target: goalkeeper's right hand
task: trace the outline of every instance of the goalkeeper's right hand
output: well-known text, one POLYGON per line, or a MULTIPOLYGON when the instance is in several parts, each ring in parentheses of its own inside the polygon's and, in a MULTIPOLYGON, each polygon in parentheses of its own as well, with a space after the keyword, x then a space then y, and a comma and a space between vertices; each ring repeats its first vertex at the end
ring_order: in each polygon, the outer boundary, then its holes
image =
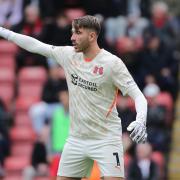
POLYGON ((0 28, 0 36, 8 40, 10 35, 10 34, 13 32, 5 28, 1 27, 0 28))

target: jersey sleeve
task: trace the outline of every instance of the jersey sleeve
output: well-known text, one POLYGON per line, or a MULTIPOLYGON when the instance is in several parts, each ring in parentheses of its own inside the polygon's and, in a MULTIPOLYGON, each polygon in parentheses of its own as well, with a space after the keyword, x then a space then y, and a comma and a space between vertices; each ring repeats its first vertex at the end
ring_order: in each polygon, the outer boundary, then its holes
POLYGON ((50 51, 51 51, 50 55, 52 59, 53 59, 59 64, 63 67, 67 65, 70 58, 68 57, 72 56, 73 52, 73 47, 71 46, 51 46, 50 51))
POLYGON ((6 37, 8 40, 13 42, 19 46, 20 47, 32 53, 34 53, 39 54, 48 58, 51 58, 55 60, 62 66, 64 66, 67 61, 68 57, 73 54, 73 47, 69 46, 54 46, 47 44, 43 43, 36 39, 28 36, 16 33, 13 32, 8 30, 4 30, 8 36, 9 37, 6 37))
POLYGON ((114 84, 122 93, 124 95, 128 94, 128 92, 134 88, 137 88, 137 86, 134 80, 128 70, 124 63, 123 63, 121 59, 117 58, 113 61, 111 68, 112 68, 111 73, 112 71, 112 80, 114 84))

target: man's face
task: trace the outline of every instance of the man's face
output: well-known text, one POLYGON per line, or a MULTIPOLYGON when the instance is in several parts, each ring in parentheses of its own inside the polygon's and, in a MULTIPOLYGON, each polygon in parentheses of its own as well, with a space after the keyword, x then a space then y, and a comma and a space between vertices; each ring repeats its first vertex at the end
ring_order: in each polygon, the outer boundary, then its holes
POLYGON ((92 32, 90 30, 83 28, 76 28, 78 29, 72 28, 72 34, 71 38, 72 44, 76 52, 82 52, 88 48, 90 43, 90 37, 92 32))

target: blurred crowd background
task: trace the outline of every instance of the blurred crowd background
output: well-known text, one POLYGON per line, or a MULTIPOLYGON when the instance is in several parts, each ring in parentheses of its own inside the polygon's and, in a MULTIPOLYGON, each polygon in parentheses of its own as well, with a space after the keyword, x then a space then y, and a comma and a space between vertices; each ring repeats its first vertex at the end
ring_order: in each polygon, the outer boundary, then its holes
MULTIPOLYGON (((45 43, 61 46, 62 45, 71 45, 70 39, 71 35, 71 23, 72 19, 88 14, 97 16, 100 20, 102 24, 101 34, 98 40, 100 47, 105 49, 115 54, 123 60, 138 85, 148 100, 148 112, 147 121, 148 143, 136 145, 130 140, 126 128, 130 122, 134 121, 136 114, 134 105, 132 101, 129 97, 123 97, 120 92, 117 101, 117 108, 122 121, 125 166, 126 180, 164 180, 168 179, 176 180, 180 179, 178 175, 180 168, 179 151, 174 153, 175 161, 171 162, 174 149, 179 149, 172 146, 174 141, 179 148, 180 144, 177 138, 173 136, 174 129, 180 129, 178 122, 178 108, 180 108, 180 103, 178 97, 179 84, 178 79, 178 69, 180 57, 180 20, 178 8, 180 8, 180 2, 177 0, 166 0, 162 1, 148 0, 27 0, 0 0, 0 26, 13 30, 15 32, 24 34, 35 38, 45 43)), ((42 180, 55 179, 59 160, 66 139, 68 135, 69 124, 68 99, 67 86, 63 69, 51 59, 47 59, 39 55, 32 54, 7 41, 0 39, 0 179, 9 180, 42 180)), ((99 180, 99 170, 95 162, 90 180, 99 180)))

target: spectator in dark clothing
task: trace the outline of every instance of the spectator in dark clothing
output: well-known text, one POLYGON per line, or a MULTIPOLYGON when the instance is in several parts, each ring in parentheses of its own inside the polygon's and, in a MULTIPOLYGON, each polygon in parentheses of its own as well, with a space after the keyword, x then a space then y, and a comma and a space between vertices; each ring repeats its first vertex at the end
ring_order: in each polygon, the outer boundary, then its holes
POLYGON ((157 105, 153 106, 152 105, 148 107, 148 111, 147 120, 148 125, 160 127, 162 128, 163 127, 166 125, 166 117, 167 111, 165 107, 166 106, 161 105, 157 105))
POLYGON ((42 22, 39 16, 39 10, 37 6, 32 5, 25 7, 24 14, 25 16, 22 22, 17 25, 12 27, 12 30, 16 32, 21 33, 25 35, 31 36, 37 38, 38 38, 41 32, 42 28, 42 22))
MULTIPOLYGON (((91 15, 97 14, 101 14, 105 17, 116 17, 120 15, 126 16, 130 12, 128 12, 130 8, 129 5, 132 1, 133 4, 132 0, 111 0, 113 1, 100 0, 96 1, 98 0, 91 1, 93 0, 88 0, 84 1, 81 2, 83 2, 83 6, 87 12, 89 14, 93 14, 91 15), (94 5, 95 3, 95 7, 94 5)), ((137 3, 137 5, 141 15, 144 17, 148 17, 149 19, 150 13, 150 8, 149 10, 150 4, 150 0, 142 1, 144 0, 138 0, 137 3)))
POLYGON ((148 137, 148 141, 152 144, 153 148, 155 151, 159 151, 165 153, 167 153, 169 151, 170 145, 170 133, 171 135, 170 129, 160 127, 152 126, 154 127, 150 126, 147 129, 148 137))
POLYGON ((145 49, 141 52, 139 56, 139 60, 141 61, 140 65, 139 76, 140 77, 142 78, 142 82, 144 82, 145 77, 150 74, 151 74, 156 77, 157 77, 157 81, 161 88, 171 93, 173 97, 175 97, 177 92, 177 80, 178 66, 178 62, 174 55, 173 50, 175 50, 171 47, 165 45, 156 32, 152 31, 153 32, 146 33, 145 36, 145 49))
POLYGON ((163 127, 165 127, 167 122, 166 120, 168 113, 166 107, 163 105, 159 104, 157 98, 160 93, 160 89, 158 85, 155 82, 151 83, 153 82, 146 84, 145 89, 144 87, 143 92, 146 97, 148 101, 148 105, 147 122, 148 126, 163 127))
POLYGON ((2 100, 0 98, 0 166, 3 166, 4 164, 4 160, 7 155, 9 155, 10 149, 9 150, 10 146, 10 142, 8 130, 8 121, 10 117, 6 111, 5 112, 5 108, 2 100))
POLYGON ((105 20, 103 16, 99 14, 97 14, 96 17, 100 20, 101 24, 101 32, 98 38, 98 43, 100 47, 105 49, 113 53, 115 53, 115 51, 114 47, 112 48, 108 43, 106 40, 105 35, 106 28, 105 27, 105 20))
POLYGON ((126 97, 121 96, 119 100, 117 102, 117 107, 118 113, 120 118, 121 116, 122 126, 122 130, 123 134, 124 132, 128 132, 127 131, 128 124, 132 122, 133 120, 134 122, 135 117, 135 113, 136 115, 135 111, 131 110, 133 109, 129 107, 128 104, 128 98, 126 97))
MULTIPOLYGON (((25 7, 25 12, 24 19, 21 23, 13 27, 12 26, 12 30, 18 33, 22 33, 22 34, 26 35, 39 39, 42 29, 43 24, 39 16, 39 10, 37 6, 32 5, 25 7)), ((45 66, 47 69, 47 63, 45 60, 45 58, 39 55, 33 54, 23 50, 24 49, 20 49, 19 53, 18 53, 16 58, 17 64, 17 70, 24 66, 41 65, 45 66)))
POLYGON ((48 176, 49 172, 48 171, 48 167, 47 154, 45 145, 41 142, 36 142, 34 145, 33 151, 31 157, 31 165, 25 168, 23 172, 23 179, 32 180, 36 177, 43 176, 48 176))
POLYGON ((34 148, 32 153, 31 162, 33 167, 36 168, 37 168, 38 164, 41 163, 47 163, 47 154, 44 144, 40 142, 36 142, 34 145, 34 148))
POLYGON ((130 164, 128 170, 128 180, 156 180, 160 179, 159 172, 160 174, 158 167, 156 163, 151 160, 152 148, 150 144, 148 143, 144 144, 137 144, 136 149, 136 157, 130 164))
POLYGON ((144 17, 148 18, 149 19, 150 18, 150 14, 151 0, 145 0, 147 1, 141 0, 140 3, 141 16, 144 17))
POLYGON ((54 22, 50 23, 45 25, 42 31, 41 38, 42 41, 48 44, 51 44, 59 46, 64 45, 70 45, 71 43, 70 39, 71 31, 71 25, 68 18, 65 14, 61 13, 59 14, 58 14, 54 22))
MULTIPOLYGON (((97 14, 101 14, 105 17, 116 17, 120 15, 127 16, 129 12, 128 11, 129 7, 128 7, 132 0, 114 0, 110 1, 102 0, 85 0, 87 1, 82 1, 82 4, 85 9, 88 15, 89 14, 93 14, 91 15, 97 14)), ((144 0, 138 0, 137 3, 139 9, 142 16, 145 17, 149 17, 150 15, 150 8, 149 10, 150 4, 150 0, 142 1, 144 0)))
POLYGON ((145 48, 142 52, 141 61, 142 59, 142 68, 143 68, 148 72, 145 74, 155 74, 162 70, 164 68, 168 68, 173 74, 171 75, 177 75, 177 63, 175 58, 174 60, 173 52, 173 48, 166 45, 164 43, 162 40, 155 31, 151 31, 153 32, 146 33, 144 34, 145 48))
POLYGON ((3 165, 4 167, 4 162, 5 158, 9 155, 10 151, 10 142, 8 130, 8 122, 10 117, 6 111, 5 112, 5 107, 3 102, 0 98, 0 178, 4 176, 5 174, 4 175, 4 170, 3 165))
POLYGON ((62 68, 56 65, 54 65, 50 67, 49 72, 49 77, 45 84, 43 88, 42 97, 42 101, 36 104, 35 104, 30 108, 29 113, 32 120, 33 126, 34 129, 37 134, 41 133, 41 131, 44 125, 45 120, 47 119, 51 120, 52 114, 57 107, 59 107, 59 105, 58 92, 62 90, 60 89, 64 89, 64 86, 66 86, 66 82, 64 78, 64 72, 62 68))
POLYGON ((26 6, 34 3, 37 4, 40 10, 40 14, 42 19, 46 22, 48 20, 49 22, 49 19, 52 20, 61 12, 66 8, 77 8, 82 7, 82 5, 83 1, 81 0, 24 0, 24 7, 26 7, 26 6))
POLYGON ((122 0, 114 1, 98 0, 88 0, 84 1, 81 2, 83 2, 83 6, 87 13, 87 14, 91 14, 93 15, 97 14, 101 14, 105 17, 114 16, 118 15, 119 12, 124 13, 125 10, 126 12, 126 8, 123 7, 125 7, 124 4, 126 4, 126 1, 122 0))
POLYGON ((164 2, 156 2, 152 5, 151 14, 151 22, 148 28, 147 27, 147 31, 155 31, 158 35, 165 43, 166 44, 171 45, 175 45, 179 39, 178 37, 179 35, 179 25, 176 18, 171 16, 170 16, 167 4, 164 2))
POLYGON ((51 19, 55 16, 54 1, 50 0, 34 0, 36 1, 32 0, 23 0, 23 5, 24 9, 28 6, 33 4, 34 2, 36 6, 38 6, 40 13, 40 18, 43 19, 44 22, 45 20, 50 18, 51 19))
POLYGON ((59 90, 63 89, 66 85, 66 81, 67 80, 63 79, 63 71, 62 74, 60 74, 63 70, 59 67, 58 66, 54 66, 49 69, 49 77, 47 81, 45 83, 43 89, 42 96, 42 100, 47 103, 55 103, 59 102, 58 95, 59 90))
POLYGON ((167 122, 168 122, 169 114, 168 116, 169 113, 164 105, 159 104, 158 100, 158 96, 160 92, 160 88, 158 86, 155 82, 151 82, 147 84, 144 89, 143 92, 146 97, 148 101, 148 102, 147 124, 148 140, 153 146, 154 150, 165 152, 168 150, 169 146, 169 137, 170 139, 169 132, 169 128, 167 122))

